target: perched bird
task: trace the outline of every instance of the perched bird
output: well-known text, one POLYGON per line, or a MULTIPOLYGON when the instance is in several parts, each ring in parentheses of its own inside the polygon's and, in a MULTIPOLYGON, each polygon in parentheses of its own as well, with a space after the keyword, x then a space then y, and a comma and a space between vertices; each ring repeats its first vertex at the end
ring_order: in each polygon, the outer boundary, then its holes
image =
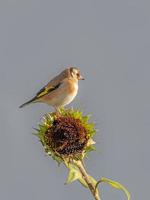
POLYGON ((83 80, 85 79, 81 76, 80 71, 78 68, 74 67, 70 67, 61 72, 58 76, 55 77, 45 86, 30 100, 20 106, 20 108, 21 108, 31 103, 35 103, 39 102, 48 104, 48 105, 52 106, 57 110, 59 110, 59 108, 68 104, 71 103, 77 94, 78 90, 78 82, 79 80, 83 80))

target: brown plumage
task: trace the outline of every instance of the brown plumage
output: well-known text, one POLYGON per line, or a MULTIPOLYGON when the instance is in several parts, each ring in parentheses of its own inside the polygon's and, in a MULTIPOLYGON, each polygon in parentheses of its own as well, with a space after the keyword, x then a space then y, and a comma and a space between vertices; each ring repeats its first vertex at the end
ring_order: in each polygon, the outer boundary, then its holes
POLYGON ((24 106, 29 104, 38 102, 45 103, 56 108, 57 109, 62 106, 64 106, 68 104, 74 99, 77 94, 78 90, 78 82, 79 80, 83 80, 83 78, 80 73, 80 71, 79 69, 74 67, 70 67, 61 72, 58 76, 54 77, 51 81, 38 92, 37 93, 34 98, 33 98, 27 102, 21 105, 20 108, 24 107, 24 106))

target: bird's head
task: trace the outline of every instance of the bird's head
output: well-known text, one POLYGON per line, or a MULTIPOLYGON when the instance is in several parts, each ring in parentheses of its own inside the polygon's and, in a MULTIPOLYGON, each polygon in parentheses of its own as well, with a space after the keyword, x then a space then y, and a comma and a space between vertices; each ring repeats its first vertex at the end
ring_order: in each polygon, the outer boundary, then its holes
POLYGON ((69 69, 71 77, 75 79, 76 80, 84 80, 83 76, 81 74, 79 69, 75 67, 70 67, 69 69))

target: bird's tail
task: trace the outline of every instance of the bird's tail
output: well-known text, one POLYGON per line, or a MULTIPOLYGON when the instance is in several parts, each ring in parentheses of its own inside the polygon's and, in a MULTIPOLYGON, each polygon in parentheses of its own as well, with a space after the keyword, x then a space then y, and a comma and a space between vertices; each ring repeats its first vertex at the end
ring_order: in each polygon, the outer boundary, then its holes
POLYGON ((35 103, 37 101, 34 101, 38 98, 35 97, 30 100, 19 106, 19 108, 21 108, 31 103, 35 103))

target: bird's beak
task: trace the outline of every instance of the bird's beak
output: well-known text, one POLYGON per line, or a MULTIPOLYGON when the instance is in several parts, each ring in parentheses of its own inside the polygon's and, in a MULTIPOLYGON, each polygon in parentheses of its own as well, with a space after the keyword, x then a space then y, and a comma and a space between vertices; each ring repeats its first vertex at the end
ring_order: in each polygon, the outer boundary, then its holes
POLYGON ((83 76, 80 75, 79 80, 85 80, 83 76))

